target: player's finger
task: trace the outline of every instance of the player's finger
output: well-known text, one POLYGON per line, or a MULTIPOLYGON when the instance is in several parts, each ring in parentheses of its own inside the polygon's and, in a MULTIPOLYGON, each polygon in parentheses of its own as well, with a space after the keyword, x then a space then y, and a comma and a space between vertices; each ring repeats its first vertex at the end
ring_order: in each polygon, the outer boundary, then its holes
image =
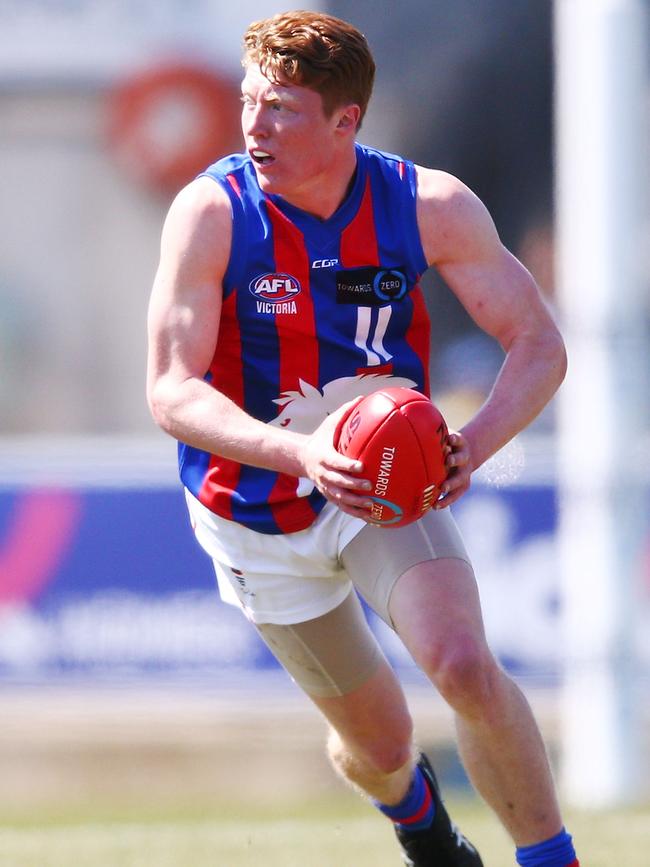
POLYGON ((446 508, 457 502, 466 492, 467 488, 463 487, 450 492, 437 501, 435 508, 440 509, 446 508))
POLYGON ((450 438, 451 447, 446 456, 445 463, 447 467, 452 468, 466 465, 468 463, 470 456, 469 450, 463 438, 457 435, 452 435, 450 438))
POLYGON ((363 463, 357 459, 346 456, 333 449, 328 455, 325 462, 328 469, 342 477, 341 474, 355 474, 355 480, 358 485, 359 479, 358 474, 363 471, 363 463))
POLYGON ((468 489, 470 485, 470 474, 468 473, 454 471, 445 481, 441 487, 441 496, 436 503, 434 507, 436 509, 446 508, 458 500, 468 489))
POLYGON ((349 513, 352 511, 356 516, 366 518, 368 513, 372 507, 372 500, 366 495, 362 493, 355 493, 340 487, 331 487, 325 486, 320 490, 330 501, 349 513))
POLYGON ((370 480, 361 478, 357 475, 349 475, 344 473, 334 472, 329 472, 326 477, 327 484, 333 488, 339 486, 346 489, 368 491, 372 488, 372 484, 370 480))

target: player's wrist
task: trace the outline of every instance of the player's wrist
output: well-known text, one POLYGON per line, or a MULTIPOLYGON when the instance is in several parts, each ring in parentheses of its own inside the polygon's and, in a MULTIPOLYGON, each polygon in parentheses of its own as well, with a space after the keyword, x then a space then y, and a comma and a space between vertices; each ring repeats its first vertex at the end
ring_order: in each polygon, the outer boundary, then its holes
POLYGON ((309 465, 308 453, 309 435, 285 430, 276 430, 277 437, 278 455, 282 464, 280 471, 298 478, 303 477, 309 477, 308 469, 309 465))

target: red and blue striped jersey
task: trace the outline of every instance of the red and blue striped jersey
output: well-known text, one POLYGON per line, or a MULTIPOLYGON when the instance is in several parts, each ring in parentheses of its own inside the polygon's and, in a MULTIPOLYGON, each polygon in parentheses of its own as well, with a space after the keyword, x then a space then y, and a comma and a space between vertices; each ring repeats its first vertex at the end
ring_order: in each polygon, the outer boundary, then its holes
MULTIPOLYGON (((223 283, 223 303, 216 351, 204 379, 252 416, 264 422, 305 433, 313 431, 326 416, 344 402, 388 384, 407 385, 429 395, 429 321, 418 280, 427 266, 417 226, 415 166, 406 160, 357 144, 357 170, 346 199, 331 217, 324 221, 260 190, 252 163, 248 155, 228 155, 203 173, 222 186, 230 198, 233 220, 232 252, 223 283)), ((310 481, 232 461, 180 443, 179 452, 180 477, 187 489, 214 513, 263 533, 290 533, 310 526, 326 502, 310 481)))

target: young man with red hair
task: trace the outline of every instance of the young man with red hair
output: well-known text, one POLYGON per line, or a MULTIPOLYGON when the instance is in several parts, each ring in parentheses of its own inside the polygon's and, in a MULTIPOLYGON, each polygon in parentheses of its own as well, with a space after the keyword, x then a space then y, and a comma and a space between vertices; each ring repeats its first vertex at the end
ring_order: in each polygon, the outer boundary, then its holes
POLYGON ((545 749, 525 697, 496 662, 486 643, 475 576, 448 507, 466 492, 473 472, 535 418, 557 389, 566 371, 563 342, 529 273, 502 245, 485 207, 458 179, 358 144, 356 138, 371 94, 375 66, 364 36, 347 22, 317 12, 292 12, 251 24, 245 36, 242 123, 246 152, 219 160, 178 195, 165 222, 160 263, 150 303, 149 403, 156 422, 179 442, 180 470, 197 539, 213 558, 222 596, 240 605, 274 653, 331 724, 330 755, 337 770, 393 821, 405 863, 417 867, 481 867, 480 855, 447 816, 431 765, 413 746, 411 719, 402 688, 365 622, 356 592, 396 631, 419 666, 455 712, 460 753, 472 783, 498 816, 516 845, 518 863, 527 867, 575 867, 578 862, 560 816, 545 749), (415 524, 390 530, 373 527, 363 466, 336 451, 332 432, 351 401, 389 382, 429 393, 429 330, 418 278, 435 266, 477 324, 501 344, 506 357, 487 401, 460 431, 451 433, 447 481, 434 508, 415 524))

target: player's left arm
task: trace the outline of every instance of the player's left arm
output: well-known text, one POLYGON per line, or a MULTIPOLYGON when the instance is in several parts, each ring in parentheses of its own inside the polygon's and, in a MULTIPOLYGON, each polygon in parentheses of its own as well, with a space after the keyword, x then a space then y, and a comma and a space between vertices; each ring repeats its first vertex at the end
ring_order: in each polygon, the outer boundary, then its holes
POLYGON ((418 220, 423 247, 429 264, 435 266, 447 284, 479 327, 498 341, 505 353, 505 358, 491 391, 482 407, 460 430, 451 435, 452 450, 448 458, 450 473, 446 483, 446 495, 439 503, 443 507, 455 502, 469 487, 471 473, 533 421, 555 393, 566 373, 566 355, 563 340, 534 280, 528 271, 502 244, 490 215, 481 201, 459 180, 443 172, 418 168, 418 220))

